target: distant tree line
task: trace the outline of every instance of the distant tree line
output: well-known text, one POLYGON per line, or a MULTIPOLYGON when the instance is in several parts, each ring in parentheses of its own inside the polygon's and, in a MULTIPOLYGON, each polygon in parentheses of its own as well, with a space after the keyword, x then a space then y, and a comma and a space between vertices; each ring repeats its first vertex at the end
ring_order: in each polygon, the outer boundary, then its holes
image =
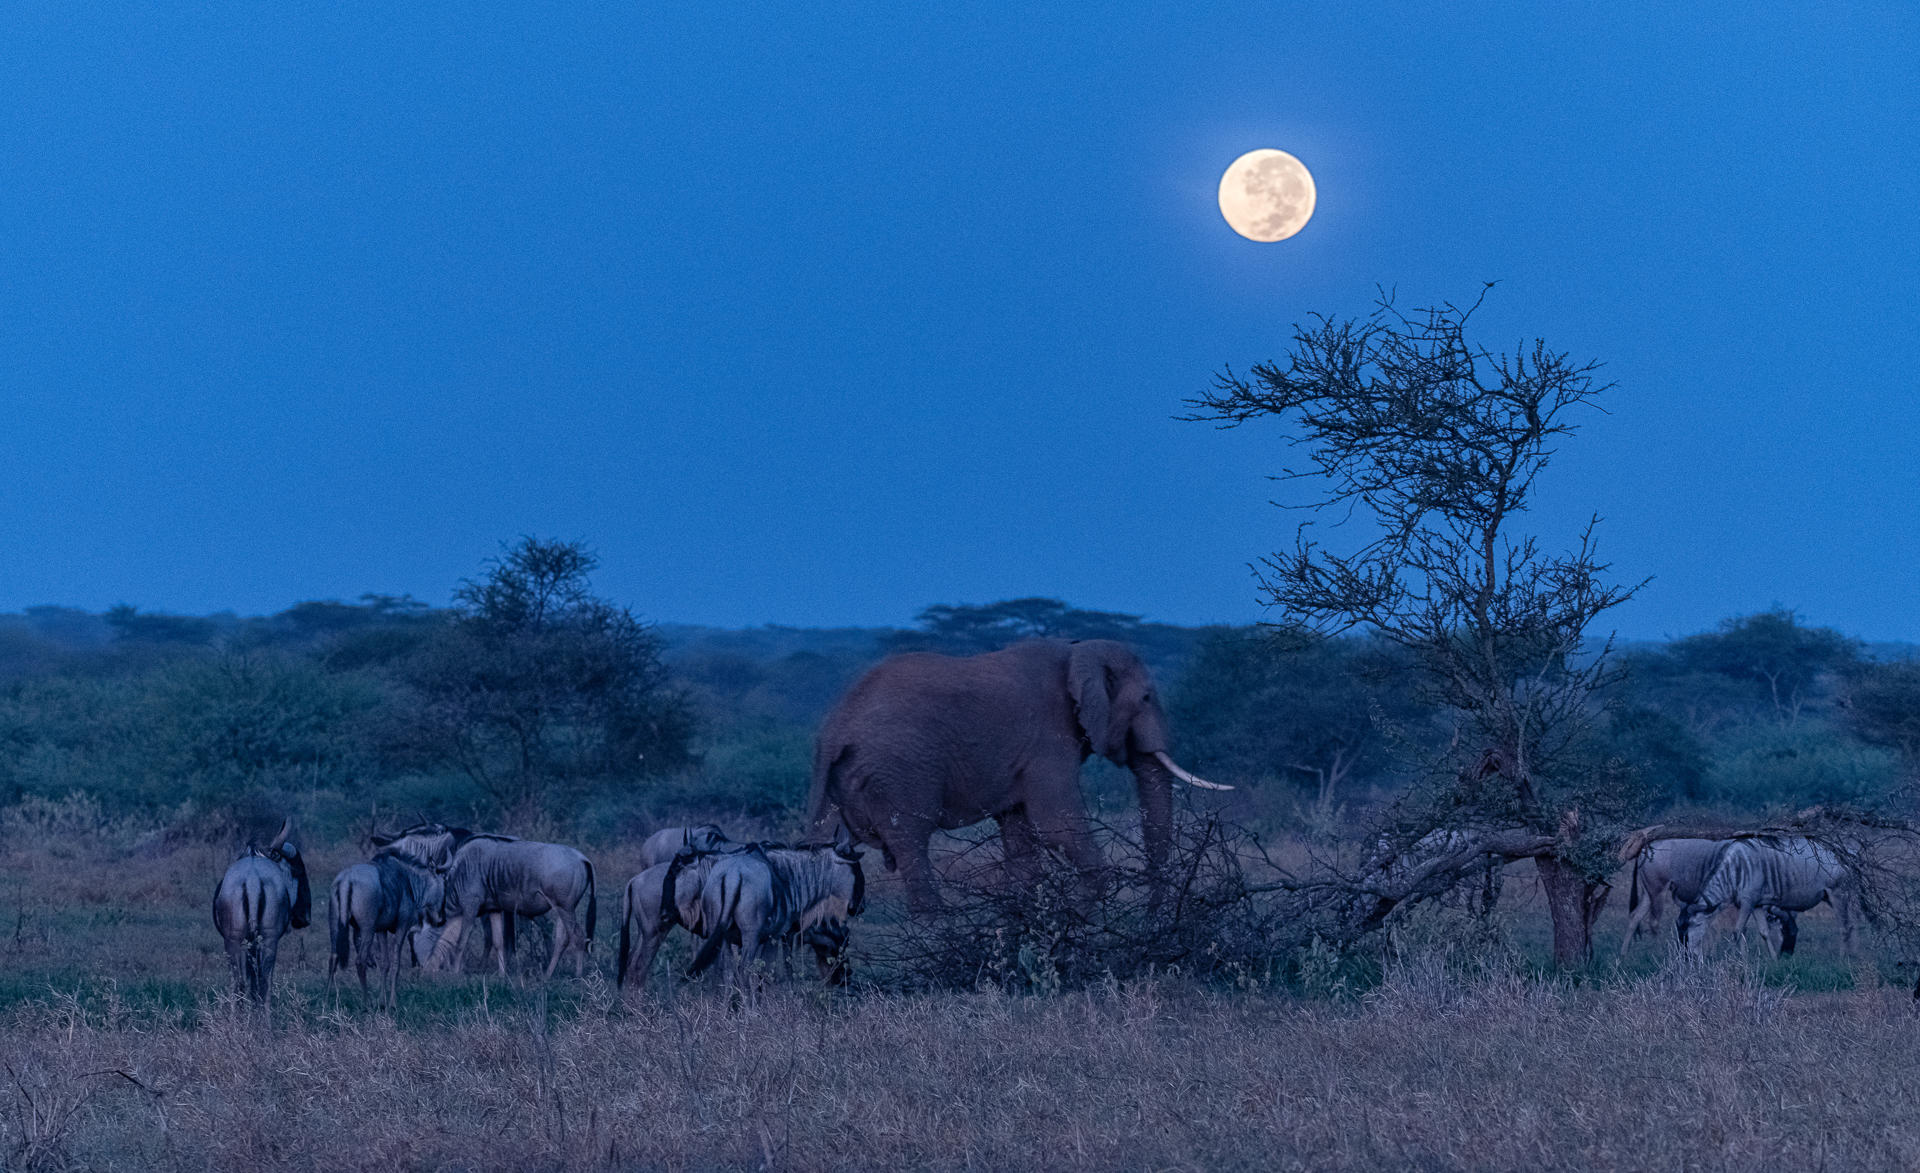
MULTIPOLYGON (((1382 802, 1405 785, 1418 749, 1447 736, 1438 706, 1419 687, 1404 648, 1373 637, 1310 638, 1295 629, 1170 626, 1043 597, 927 607, 914 629, 714 629, 650 624, 590 591, 593 554, 578 543, 523 539, 455 588, 455 606, 437 610, 404 595, 304 602, 267 617, 160 615, 122 606, 101 614, 51 606, 0 618, 0 803, 85 790, 111 809, 231 811, 277 803, 282 795, 335 796, 343 813, 377 802, 527 814, 664 803, 788 818, 803 795, 813 732, 826 709, 865 668, 899 649, 972 654, 1032 636, 1121 639, 1141 649, 1163 684, 1182 760, 1241 789, 1259 819, 1323 821, 1382 802)), ((1621 650, 1622 676, 1598 698, 1598 746, 1634 773, 1658 809, 1694 806, 1729 809, 1880 800, 1907 782, 1920 755, 1920 661, 1868 654, 1858 642, 1778 609, 1727 621, 1713 632, 1621 650)))

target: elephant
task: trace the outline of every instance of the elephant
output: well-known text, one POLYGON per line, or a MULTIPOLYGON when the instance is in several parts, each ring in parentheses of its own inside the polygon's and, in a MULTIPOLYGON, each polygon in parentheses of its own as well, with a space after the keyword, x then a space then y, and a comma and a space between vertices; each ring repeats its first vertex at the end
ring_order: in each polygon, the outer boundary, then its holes
POLYGON ((807 814, 812 836, 825 840, 842 824, 855 840, 880 847, 886 868, 902 872, 910 907, 917 914, 939 910, 928 851, 932 831, 997 820, 1008 872, 1021 880, 1034 878, 1041 847, 1057 848, 1093 888, 1105 864, 1093 838, 1079 783, 1081 764, 1095 753, 1134 772, 1149 870, 1156 901, 1172 840, 1172 781, 1210 789, 1232 789, 1192 776, 1171 759, 1166 718, 1147 668, 1126 645, 1112 640, 1035 639, 971 657, 919 652, 892 656, 868 671, 844 694, 824 722, 816 744, 807 814))

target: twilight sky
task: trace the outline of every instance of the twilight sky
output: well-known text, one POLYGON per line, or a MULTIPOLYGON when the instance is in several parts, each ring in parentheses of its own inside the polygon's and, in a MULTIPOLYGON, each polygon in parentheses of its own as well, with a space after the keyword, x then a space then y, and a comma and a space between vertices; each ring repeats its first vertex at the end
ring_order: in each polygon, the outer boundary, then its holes
POLYGON ((1268 505, 1285 451, 1276 425, 1223 432, 1171 418, 1219 367, 1279 357, 1293 321, 1366 311, 1377 283, 1414 305, 1501 283, 1481 317, 1496 348, 1533 338, 1602 362, 1619 388, 1547 476, 1537 526, 1565 535, 1592 511, 1619 576, 1656 579, 1617 620, 1629 636, 1681 635, 1777 602, 1866 638, 1920 638, 1920 408, 1910 356, 1919 351, 1920 15, 1905 1, 1880 4, 1509 5, 980 5, 932 18, 917 5, 14 5, 0 22, 0 611, 41 603, 261 614, 305 599, 408 592, 437 603, 517 534, 587 538, 603 557, 595 587, 652 619, 732 625, 906 624, 922 605, 1043 594, 1176 623, 1257 619, 1249 562, 1289 540, 1293 517, 1268 505), (1225 164, 1256 146, 1287 149, 1314 171, 1320 204, 1300 236, 1266 246, 1233 235, 1213 203, 1225 164))

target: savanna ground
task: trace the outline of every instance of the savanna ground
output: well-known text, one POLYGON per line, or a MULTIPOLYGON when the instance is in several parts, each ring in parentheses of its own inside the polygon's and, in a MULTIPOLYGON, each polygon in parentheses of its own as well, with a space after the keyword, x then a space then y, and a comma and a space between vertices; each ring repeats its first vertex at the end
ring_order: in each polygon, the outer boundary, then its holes
MULTIPOLYGON (((1410 923, 1381 967, 1304 966, 1293 983, 1206 988, 1177 975, 1034 998, 997 991, 905 995, 861 985, 831 993, 807 981, 777 986, 744 1013, 705 986, 679 987, 657 970, 644 995, 620 998, 611 979, 621 886, 632 867, 622 848, 586 843, 600 874, 599 946, 587 980, 404 975, 398 1014, 376 1012, 356 990, 327 994, 323 893, 334 870, 361 857, 356 844, 310 844, 316 923, 283 946, 270 1017, 233 1002, 207 900, 232 852, 207 845, 135 845, 112 834, 14 827, 0 844, 0 1158, 8 1169, 655 1169, 758 1168, 1119 1169, 1920 1168, 1920 1030, 1904 973, 1869 947, 1855 964, 1843 962, 1830 913, 1805 917, 1800 956, 1777 963, 1723 955, 1705 967, 1671 962, 1664 940, 1637 943, 1624 968, 1610 960, 1625 918, 1623 890, 1605 913, 1591 970, 1561 978, 1543 971, 1544 916, 1528 864, 1512 868, 1501 905, 1499 944, 1467 943, 1442 915, 1410 923)), ((897 894, 877 880, 873 927, 880 932, 897 894)))

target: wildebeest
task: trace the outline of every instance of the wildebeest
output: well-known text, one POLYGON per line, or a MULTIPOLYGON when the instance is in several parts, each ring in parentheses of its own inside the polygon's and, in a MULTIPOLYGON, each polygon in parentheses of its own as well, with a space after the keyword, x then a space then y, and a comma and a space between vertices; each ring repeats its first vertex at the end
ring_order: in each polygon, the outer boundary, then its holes
MULTIPOLYGON (((1671 897, 1677 909, 1697 900, 1706 884, 1715 853, 1724 840, 1699 838, 1673 838, 1651 842, 1636 856, 1630 880, 1628 908, 1630 915, 1620 947, 1620 956, 1624 957, 1634 937, 1644 930, 1656 933, 1666 900, 1671 897)), ((1791 954, 1798 930, 1793 912, 1770 908, 1766 910, 1769 948, 1777 954, 1791 954)))
POLYGON ((598 914, 593 866, 580 851, 563 845, 473 833, 453 851, 444 882, 446 927, 430 961, 436 967, 447 965, 457 953, 466 923, 475 917, 490 916, 500 975, 507 975, 505 920, 515 915, 538 917, 551 910, 555 915, 554 946, 545 974, 551 977, 565 951, 576 950, 576 974, 583 976, 598 914), (584 929, 574 913, 582 898, 586 901, 584 929))
MULTIPOLYGON (((372 843, 381 850, 444 873, 458 847, 479 835, 510 842, 511 837, 428 821, 416 824, 403 830, 385 834, 377 832, 371 835, 372 843)), ((411 934, 406 943, 419 965, 453 969, 458 963, 457 942, 444 951, 438 947, 446 935, 444 922, 438 926, 424 926, 411 934)), ((503 942, 502 957, 512 952, 515 938, 515 922, 512 913, 485 913, 491 930, 483 940, 503 942)))
POLYGON ((641 871, 670 862, 681 851, 711 852, 723 849, 733 843, 717 825, 706 824, 695 827, 668 827, 655 832, 644 841, 640 853, 641 871))
POLYGON ((264 849, 250 842, 217 884, 212 903, 213 920, 224 941, 236 993, 244 993, 257 1003, 267 1003, 279 940, 289 929, 306 928, 310 919, 311 896, 306 869, 297 844, 291 841, 292 823, 286 819, 273 841, 264 849))
POLYGON ((352 865, 335 876, 329 913, 330 945, 328 976, 331 985, 337 971, 348 966, 350 951, 364 992, 368 988, 367 973, 376 936, 388 937, 384 959, 383 1006, 392 1007, 397 1002, 397 978, 401 947, 420 924, 438 925, 444 923, 444 894, 442 877, 434 870, 383 850, 368 862, 352 865))
MULTIPOLYGON (((677 925, 702 938, 708 934, 700 895, 707 875, 717 858, 726 854, 784 849, 785 845, 774 843, 737 843, 726 840, 713 849, 683 848, 669 862, 652 865, 630 879, 624 893, 616 984, 623 986, 630 969, 637 974, 636 984, 644 984, 653 959, 664 937, 677 925)), ((810 940, 818 950, 830 944, 824 934, 817 940, 810 940)))
POLYGON ((700 916, 708 938, 687 970, 694 977, 709 967, 729 943, 738 947, 726 968, 726 983, 745 992, 745 974, 762 959, 768 946, 787 944, 809 935, 824 975, 831 980, 839 976, 837 960, 846 940, 846 919, 863 911, 865 882, 858 851, 843 837, 831 845, 760 849, 716 856, 702 886, 700 916))
POLYGON ((648 867, 630 879, 624 893, 618 958, 616 964, 616 984, 623 987, 630 969, 636 974, 636 983, 644 985, 654 957, 665 935, 678 923, 697 936, 706 937, 700 894, 705 878, 719 854, 711 851, 700 851, 648 867), (671 896, 667 891, 670 878, 675 883, 671 896))
MULTIPOLYGON (((1716 848, 1700 895, 1681 909, 1676 925, 1680 939, 1695 955, 1705 951, 1710 918, 1724 906, 1736 908, 1735 931, 1746 941, 1746 929, 1756 910, 1769 909, 1785 913, 1803 912, 1825 901, 1834 909, 1842 927, 1843 947, 1852 952, 1852 908, 1858 897, 1858 880, 1830 847, 1805 838, 1767 835, 1725 840, 1716 848)), ((1791 952, 1794 934, 1782 925, 1781 942, 1768 941, 1770 953, 1791 952)))

